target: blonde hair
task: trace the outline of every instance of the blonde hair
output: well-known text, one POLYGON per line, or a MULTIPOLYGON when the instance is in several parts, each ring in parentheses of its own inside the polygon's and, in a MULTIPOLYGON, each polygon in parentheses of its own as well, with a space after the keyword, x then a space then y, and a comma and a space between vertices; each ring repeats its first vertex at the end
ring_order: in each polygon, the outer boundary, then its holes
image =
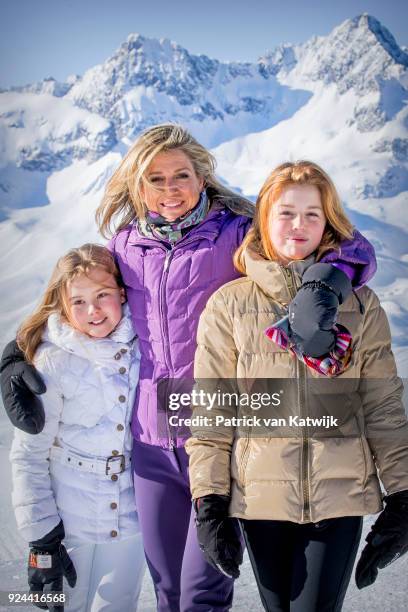
POLYGON ((190 160, 197 176, 204 180, 204 186, 212 188, 220 197, 237 197, 234 193, 223 186, 215 177, 215 168, 216 164, 214 156, 189 133, 186 129, 179 125, 168 123, 151 127, 144 131, 129 150, 107 184, 103 198, 95 216, 97 224, 101 233, 105 238, 132 222, 136 218, 143 218, 146 213, 146 209, 141 192, 142 181, 147 181, 145 174, 149 166, 157 154, 174 150, 180 150, 186 154, 190 160), (115 226, 114 219, 119 220, 115 226))
POLYGON ((70 319, 70 311, 67 290, 68 283, 81 275, 89 275, 91 271, 100 268, 113 275, 119 287, 123 287, 121 276, 112 255, 106 247, 96 244, 87 243, 77 248, 72 249, 58 260, 42 299, 38 306, 31 315, 26 318, 18 330, 17 337, 18 346, 23 351, 27 361, 32 362, 36 351, 42 339, 43 332, 50 314, 58 312, 68 323, 70 319))
POLYGON ((353 227, 346 215, 335 187, 331 179, 321 167, 310 161, 301 160, 296 162, 286 162, 273 170, 264 183, 257 198, 253 225, 234 255, 234 265, 239 272, 246 274, 244 255, 248 248, 268 260, 277 260, 277 255, 271 241, 269 228, 271 208, 281 195, 284 189, 291 185, 314 185, 319 189, 323 209, 326 219, 326 225, 317 254, 317 259, 321 258, 324 252, 330 249, 336 249, 343 240, 352 238, 353 232, 353 227))

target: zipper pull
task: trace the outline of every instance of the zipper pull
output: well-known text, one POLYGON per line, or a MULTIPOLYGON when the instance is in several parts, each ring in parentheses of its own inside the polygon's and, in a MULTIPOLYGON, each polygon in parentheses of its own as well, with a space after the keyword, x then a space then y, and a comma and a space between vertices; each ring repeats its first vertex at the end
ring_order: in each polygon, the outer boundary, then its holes
POLYGON ((281 268, 283 272, 285 277, 288 290, 290 291, 294 289, 294 285, 292 273, 290 269, 282 266, 281 268))
POLYGON ((163 271, 167 271, 169 264, 170 259, 171 251, 168 251, 166 254, 163 270, 163 271))

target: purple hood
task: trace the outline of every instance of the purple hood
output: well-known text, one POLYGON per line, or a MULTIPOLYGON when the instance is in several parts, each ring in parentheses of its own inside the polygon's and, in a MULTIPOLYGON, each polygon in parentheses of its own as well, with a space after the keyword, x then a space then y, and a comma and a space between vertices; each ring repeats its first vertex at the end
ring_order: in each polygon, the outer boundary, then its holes
POLYGON ((354 289, 358 289, 365 285, 374 275, 377 269, 377 265, 374 248, 362 235, 358 230, 354 229, 353 239, 341 242, 340 252, 333 250, 325 254, 321 261, 327 263, 331 263, 347 274, 351 281, 354 289))

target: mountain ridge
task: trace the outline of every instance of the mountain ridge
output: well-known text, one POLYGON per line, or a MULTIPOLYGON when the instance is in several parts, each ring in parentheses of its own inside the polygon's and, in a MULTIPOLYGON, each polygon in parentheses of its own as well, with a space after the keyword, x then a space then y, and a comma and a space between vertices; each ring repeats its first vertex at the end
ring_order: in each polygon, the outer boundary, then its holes
MULTIPOLYGON (((98 159, 124 139, 130 141, 148 125, 172 120, 184 124, 208 147, 217 146, 226 140, 254 132, 259 132, 293 116, 319 88, 335 84, 341 96, 352 90, 361 96, 349 121, 354 121, 361 132, 379 129, 403 108, 408 86, 407 54, 400 49, 389 31, 370 15, 364 14, 342 23, 326 36, 313 37, 300 45, 285 43, 266 53, 255 62, 222 62, 204 55, 193 55, 177 43, 165 38, 159 40, 132 33, 107 60, 89 69, 81 77, 71 76, 63 84, 49 77, 40 82, 0 93, 0 117, 11 149, 2 155, 19 167, 48 171, 60 168, 76 159, 98 159), (29 138, 34 134, 32 126, 48 122, 43 115, 30 118, 24 95, 53 96, 62 101, 54 107, 67 108, 69 104, 91 114, 78 119, 79 125, 61 133, 64 120, 49 126, 46 147, 44 139, 29 138), (80 143, 70 146, 78 134, 80 143), (103 128, 100 119, 105 121, 103 128)), ((42 101, 44 107, 51 105, 50 98, 42 101)))

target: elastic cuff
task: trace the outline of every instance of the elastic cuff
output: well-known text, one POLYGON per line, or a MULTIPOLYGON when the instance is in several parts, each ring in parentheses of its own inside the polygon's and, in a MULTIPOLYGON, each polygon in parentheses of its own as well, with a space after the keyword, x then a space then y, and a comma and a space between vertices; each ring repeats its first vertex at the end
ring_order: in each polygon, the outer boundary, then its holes
POLYGON ((328 286, 337 296, 340 304, 344 302, 350 294, 352 290, 352 284, 348 276, 340 269, 328 263, 316 263, 309 267, 305 272, 302 278, 302 284, 304 285, 310 282, 322 282, 328 286))
POLYGON ((37 540, 33 541, 29 543, 30 547, 41 548, 49 546, 54 546, 59 543, 63 540, 65 536, 65 532, 62 519, 50 532, 41 538, 37 540))

